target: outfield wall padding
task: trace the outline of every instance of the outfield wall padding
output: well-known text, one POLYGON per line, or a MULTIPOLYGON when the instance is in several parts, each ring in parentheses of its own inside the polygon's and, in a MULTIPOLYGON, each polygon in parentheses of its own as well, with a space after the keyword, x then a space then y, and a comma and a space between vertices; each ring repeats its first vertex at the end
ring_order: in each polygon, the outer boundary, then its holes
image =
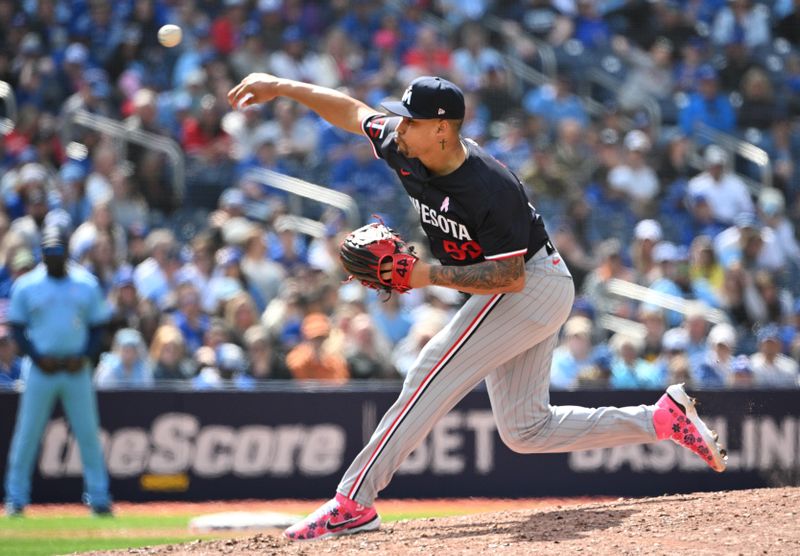
MULTIPOLYGON (((398 386, 381 385, 373 390, 368 384, 348 391, 327 388, 285 386, 278 391, 240 392, 110 391, 98 393, 103 441, 115 499, 128 501, 236 499, 323 498, 332 495, 340 477, 397 394, 398 386)), ((710 471, 697 457, 669 441, 568 454, 519 455, 505 447, 497 434, 486 392, 478 388, 437 424, 423 444, 411 454, 382 495, 387 498, 584 496, 589 495, 637 496, 800 484, 800 391, 699 391, 700 410, 729 449, 729 470, 721 474, 710 471)), ((60 408, 47 424, 36 467, 33 490, 33 502, 76 502, 81 493, 80 456, 60 408)), ((619 406, 654 402, 660 391, 579 391, 553 392, 551 403, 560 405, 619 406)), ((16 393, 0 393, 0 464, 4 471, 18 402, 16 393)))

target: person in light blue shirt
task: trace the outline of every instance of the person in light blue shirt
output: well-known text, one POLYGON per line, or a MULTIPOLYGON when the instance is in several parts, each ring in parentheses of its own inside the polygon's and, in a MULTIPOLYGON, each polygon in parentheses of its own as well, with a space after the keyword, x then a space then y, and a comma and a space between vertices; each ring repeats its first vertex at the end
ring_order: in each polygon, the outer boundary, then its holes
POLYGON ((580 373, 594 364, 592 353, 592 323, 588 318, 581 316, 574 316, 566 321, 563 330, 563 343, 554 350, 551 365, 551 387, 555 389, 567 389, 577 387, 580 373))
MULTIPOLYGON (((654 246, 653 253, 654 262, 658 265, 659 275, 648 287, 657 292, 680 298, 684 298, 684 293, 675 281, 677 270, 677 264, 681 259, 682 256, 677 246, 670 242, 665 241, 661 241, 654 246)), ((674 311, 667 311, 665 314, 668 326, 673 327, 680 325, 682 321, 682 316, 678 313, 674 311)), ((644 307, 649 310, 655 310, 657 306, 645 302, 644 307)))
POLYGON ((643 346, 643 339, 637 336, 616 333, 609 342, 614 354, 611 366, 610 386, 614 389, 636 389, 657 388, 661 387, 657 369, 640 356, 643 346))
POLYGON ((391 296, 384 302, 380 302, 376 294, 373 300, 369 303, 368 308, 369 313, 378 331, 390 341, 393 346, 397 345, 401 340, 407 336, 413 324, 413 320, 410 315, 400 304, 399 296, 391 296))
POLYGON ((141 334, 138 330, 130 328, 123 328, 116 333, 113 342, 112 351, 103 355, 100 359, 94 381, 98 389, 136 388, 145 388, 152 387, 154 382, 152 370, 148 360, 146 346, 141 334))
POLYGON ((108 475, 99 436, 99 421, 96 399, 92 384, 90 359, 97 354, 111 313, 97 280, 84 268, 68 263, 67 242, 58 228, 52 227, 43 231, 41 244, 43 263, 18 279, 12 287, 8 319, 20 351, 26 356, 23 365, 25 387, 20 399, 16 424, 8 456, 5 481, 5 507, 7 515, 21 515, 31 496, 31 479, 40 440, 56 401, 60 400, 80 450, 85 485, 83 500, 97 516, 111 514, 108 475))
POLYGON ((249 363, 243 349, 235 344, 227 342, 219 345, 214 351, 214 366, 207 366, 200 370, 192 380, 192 387, 196 390, 232 389, 241 389, 250 390, 255 388, 255 379, 247 373, 249 363))
POLYGON ((528 92, 523 98, 522 104, 524 109, 529 113, 541 116, 553 128, 557 127, 558 123, 565 119, 573 119, 578 121, 584 129, 589 121, 589 117, 578 96, 573 93, 571 79, 567 75, 563 74, 556 77, 553 83, 541 86, 528 92))
POLYGON ((712 128, 723 132, 730 133, 734 132, 736 121, 736 115, 728 97, 719 91, 718 77, 715 69, 709 65, 699 67, 697 72, 698 84, 698 91, 690 94, 688 102, 681 110, 679 114, 679 127, 684 134, 690 137, 694 136, 695 128, 698 123, 702 123, 712 128))
POLYGON ((20 381, 21 365, 21 359, 17 354, 16 348, 13 344, 10 330, 8 326, 4 325, 0 325, 0 390, 5 389, 16 389, 20 381))

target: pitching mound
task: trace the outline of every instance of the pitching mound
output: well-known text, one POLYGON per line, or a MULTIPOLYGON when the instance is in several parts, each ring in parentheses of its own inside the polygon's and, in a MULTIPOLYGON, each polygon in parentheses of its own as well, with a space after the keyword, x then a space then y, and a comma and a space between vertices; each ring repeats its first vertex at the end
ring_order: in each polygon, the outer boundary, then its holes
POLYGON ((378 531, 335 539, 303 543, 288 543, 277 532, 232 539, 92 554, 99 555, 143 555, 198 556, 274 554, 299 555, 334 554, 338 556, 372 554, 404 556, 411 554, 482 554, 503 555, 588 554, 592 556, 631 554, 690 554, 694 555, 761 554, 795 556, 800 553, 800 488, 778 488, 631 499, 538 510, 521 510, 481 514, 461 517, 403 521, 383 525, 378 531))

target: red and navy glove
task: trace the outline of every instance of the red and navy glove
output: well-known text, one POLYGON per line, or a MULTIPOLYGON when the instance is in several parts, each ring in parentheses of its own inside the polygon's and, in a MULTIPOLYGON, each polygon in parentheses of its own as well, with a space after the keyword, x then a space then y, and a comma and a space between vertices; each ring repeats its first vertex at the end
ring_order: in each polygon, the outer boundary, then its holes
POLYGON ((340 247, 340 259, 345 270, 349 274, 349 278, 358 280, 365 286, 390 293, 394 291, 404 293, 411 289, 410 284, 411 273, 418 258, 411 247, 394 231, 379 221, 364 226, 352 232, 345 238, 340 247))

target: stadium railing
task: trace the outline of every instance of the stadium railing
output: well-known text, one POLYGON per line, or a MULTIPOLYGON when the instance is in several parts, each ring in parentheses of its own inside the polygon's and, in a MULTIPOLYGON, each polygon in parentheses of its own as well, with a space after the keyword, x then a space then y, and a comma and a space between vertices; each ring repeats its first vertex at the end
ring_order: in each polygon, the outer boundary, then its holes
MULTIPOLYGON (((593 85, 609 91, 616 99, 620 90, 622 89, 623 83, 606 72, 597 68, 590 68, 585 74, 585 78, 582 83, 580 91, 581 95, 584 99, 592 99, 591 88, 593 85)), ((662 118, 661 108, 656 100, 652 96, 646 95, 643 100, 643 104, 641 108, 646 112, 651 131, 653 137, 659 137, 661 128, 662 118)), ((597 103, 605 113, 606 109, 602 104, 597 103)))
POLYGON ((119 121, 82 110, 78 110, 66 116, 68 120, 67 125, 75 124, 109 135, 123 145, 129 142, 150 149, 162 152, 167 156, 173 168, 172 177, 173 192, 179 205, 183 199, 185 192, 185 162, 182 149, 178 143, 170 138, 138 129, 131 129, 119 121))
POLYGON ((600 326, 614 333, 620 333, 629 336, 641 338, 645 337, 646 333, 646 329, 645 325, 636 321, 609 314, 603 314, 598 317, 597 321, 600 326))
POLYGON ((314 238, 321 238, 325 236, 326 228, 324 223, 305 217, 292 214, 288 214, 280 217, 276 223, 276 228, 283 228, 292 230, 298 233, 304 234, 314 238))
MULTIPOLYGON (((355 200, 349 195, 293 177, 263 168, 255 168, 250 170, 245 174, 243 179, 253 181, 261 184, 290 194, 289 209, 293 215, 302 215, 302 208, 300 204, 300 198, 308 199, 315 202, 334 207, 344 212, 351 228, 356 228, 361 225, 358 206, 355 200)), ((319 230, 318 226, 322 224, 310 219, 295 216, 294 224, 301 225, 310 231, 319 230)))
MULTIPOLYGON (((696 122, 695 128, 696 149, 701 144, 713 143, 753 164, 758 168, 760 176, 760 182, 748 176, 739 174, 753 193, 757 195, 761 187, 772 187, 772 167, 769 155, 764 149, 742 139, 715 129, 701 122, 696 122)), ((689 161, 699 168, 703 169, 702 158, 696 152, 693 160, 689 161)))
MULTIPOLYGON (((553 48, 546 42, 531 35, 526 38, 531 41, 536 47, 536 53, 539 58, 542 72, 532 68, 530 68, 540 74, 544 83, 556 77, 557 71, 557 60, 553 48)), ((504 25, 504 20, 494 15, 488 15, 481 20, 482 24, 487 28, 501 36, 506 40, 510 39, 504 25)))
MULTIPOLYGON (((630 282, 619 279, 609 279, 606 290, 611 294, 630 299, 643 302, 686 315, 701 302, 688 300, 679 297, 664 293, 630 282)), ((703 312, 704 319, 714 324, 729 322, 727 314, 723 311, 705 306, 703 312)))

